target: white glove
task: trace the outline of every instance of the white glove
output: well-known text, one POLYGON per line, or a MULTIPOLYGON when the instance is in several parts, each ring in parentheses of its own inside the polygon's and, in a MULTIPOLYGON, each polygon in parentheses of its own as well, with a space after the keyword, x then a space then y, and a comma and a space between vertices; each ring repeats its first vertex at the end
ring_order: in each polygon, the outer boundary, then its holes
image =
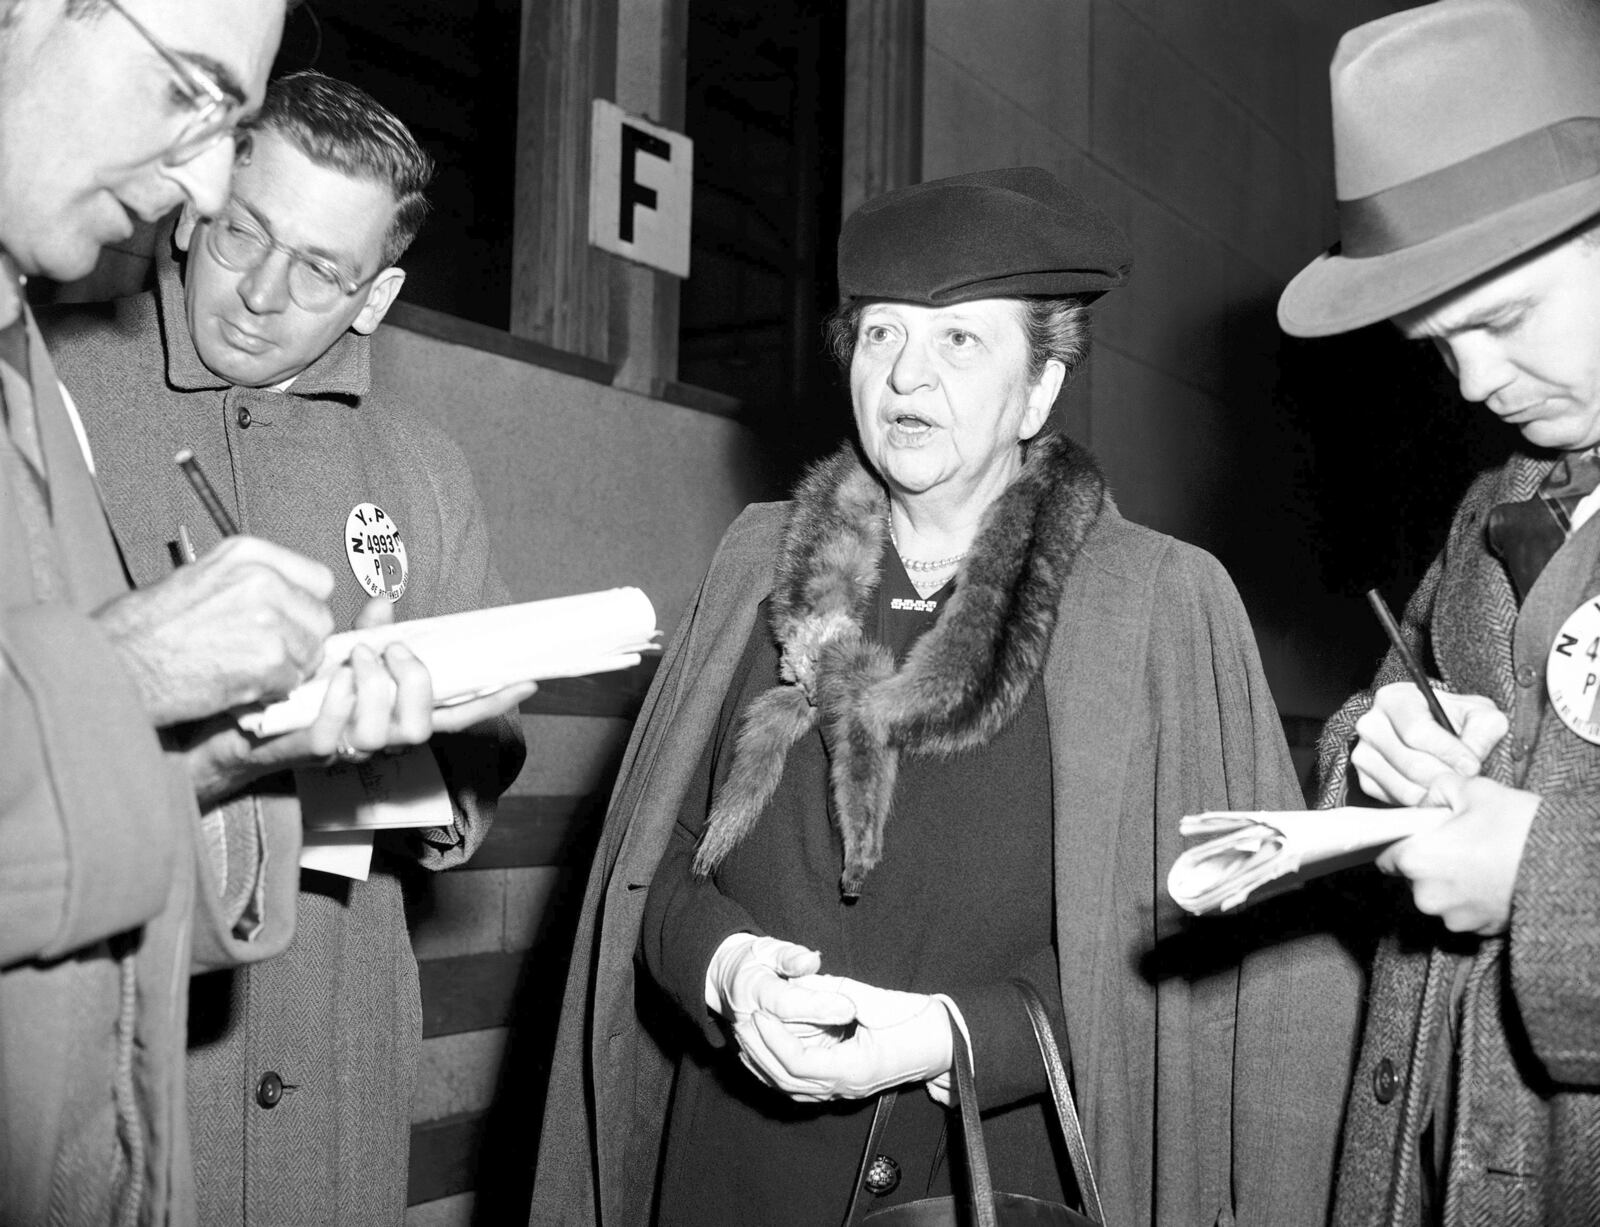
POLYGON ((937 1080, 951 1069, 952 1060, 950 1015, 939 997, 879 988, 846 978, 816 974, 792 982, 819 997, 843 996, 853 1006, 853 1030, 832 1026, 803 1033, 759 1011, 750 1017, 752 1037, 740 1036, 745 1062, 764 1081, 801 1102, 868 1098, 892 1086, 937 1080))
MULTIPOLYGON (((949 1108, 956 1100, 953 1054, 950 1067, 925 1083, 925 1089, 932 1101, 949 1108)), ((970 1030, 959 1008, 951 998, 943 994, 935 994, 933 999, 942 1004, 957 1026, 970 1058, 976 1066, 976 1061, 972 1049, 970 1030)))
POLYGON ((847 1026, 855 1014, 850 1000, 833 991, 818 992, 806 984, 820 966, 820 954, 794 943, 740 932, 725 939, 709 962, 705 984, 706 1007, 730 1021, 744 1053, 754 1033, 750 1019, 759 1012, 802 1037, 815 1037, 825 1028, 847 1026))

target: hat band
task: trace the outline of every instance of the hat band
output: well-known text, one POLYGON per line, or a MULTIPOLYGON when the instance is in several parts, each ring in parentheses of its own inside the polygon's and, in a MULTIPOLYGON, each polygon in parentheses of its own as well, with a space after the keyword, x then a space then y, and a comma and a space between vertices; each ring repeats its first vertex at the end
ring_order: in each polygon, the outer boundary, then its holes
POLYGON ((1600 174, 1600 117, 1574 117, 1546 126, 1441 169, 1362 198, 1338 201, 1343 255, 1357 259, 1383 255, 1431 240, 1526 202, 1600 174))

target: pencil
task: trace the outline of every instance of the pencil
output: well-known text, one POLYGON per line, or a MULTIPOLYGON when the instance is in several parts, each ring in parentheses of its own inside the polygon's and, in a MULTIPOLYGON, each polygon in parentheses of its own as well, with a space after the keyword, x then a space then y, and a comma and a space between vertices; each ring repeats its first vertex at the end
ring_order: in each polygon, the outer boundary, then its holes
POLYGON ((220 533, 224 536, 237 535, 239 530, 228 511, 221 501, 200 467, 191 449, 185 448, 175 454, 174 461, 184 473, 199 500, 209 514, 220 533))
POLYGON ((1455 736, 1459 735, 1437 697, 1424 671, 1404 639, 1399 626, 1379 591, 1375 587, 1367 592, 1367 598, 1384 629, 1393 648, 1413 683, 1421 690, 1433 719, 1443 728, 1455 736))

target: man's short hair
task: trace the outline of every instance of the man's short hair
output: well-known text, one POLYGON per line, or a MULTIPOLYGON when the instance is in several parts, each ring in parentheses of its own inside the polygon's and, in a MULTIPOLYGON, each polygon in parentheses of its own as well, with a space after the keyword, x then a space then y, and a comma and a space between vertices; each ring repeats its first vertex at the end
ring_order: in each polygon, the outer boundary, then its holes
POLYGON ((304 70, 269 82, 260 112, 247 123, 246 132, 275 131, 292 142, 312 163, 389 186, 397 206, 383 243, 382 262, 385 267, 396 264, 415 237, 430 209, 424 193, 434 174, 434 162, 399 119, 359 87, 313 70, 304 70))

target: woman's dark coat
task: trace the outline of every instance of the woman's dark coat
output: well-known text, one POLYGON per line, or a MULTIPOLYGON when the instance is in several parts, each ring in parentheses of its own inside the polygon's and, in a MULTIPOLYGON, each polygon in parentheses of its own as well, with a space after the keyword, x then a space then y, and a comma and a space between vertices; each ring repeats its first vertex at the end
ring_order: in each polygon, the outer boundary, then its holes
MULTIPOLYGON (((1224 572, 1207 554, 1122 520, 1107 501, 1067 581, 1043 677, 1053 750, 1057 931, 1063 1001, 1085 1128, 1110 1223, 1288 1226, 1324 1222, 1360 980, 1343 951, 1322 937, 1257 944, 1249 925, 1186 925, 1163 891, 1166 872, 1179 851, 1178 818, 1208 808, 1298 808, 1301 799, 1245 614, 1224 572)), ((532 1214, 534 1224, 647 1224, 675 1058, 642 1029, 635 1011, 635 950, 648 887, 772 576, 788 504, 750 507, 730 529, 651 689, 637 724, 597 852, 571 966, 546 1107, 532 1214)))

